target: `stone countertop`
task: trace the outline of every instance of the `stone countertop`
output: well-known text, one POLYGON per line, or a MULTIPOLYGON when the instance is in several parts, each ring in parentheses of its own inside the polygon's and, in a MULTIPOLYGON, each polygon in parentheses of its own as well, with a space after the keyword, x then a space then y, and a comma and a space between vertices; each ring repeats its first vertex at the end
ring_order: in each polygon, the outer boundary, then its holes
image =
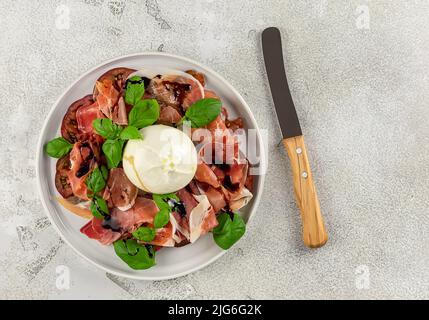
POLYGON ((89 0, 33 1, 0 1, 0 58, 0 102, 5 120, 0 127, 2 149, 0 175, 0 298, 98 298, 189 299, 388 298, 429 298, 429 76, 429 1, 305 0, 234 1, 222 0, 162 0, 130 1, 89 0), (63 243, 46 218, 36 190, 35 163, 35 147, 42 124, 57 97, 82 73, 107 59, 126 54, 156 50, 177 54, 197 60, 222 74, 243 96, 250 106, 260 127, 268 130, 269 166, 261 204, 243 240, 218 261, 200 271, 174 280, 149 282, 129 280, 105 273, 76 255, 73 250, 63 243), (278 144, 281 136, 265 77, 260 45, 260 32, 267 26, 278 26, 283 34, 286 65, 291 89, 305 135, 320 200, 330 235, 329 243, 320 250, 309 250, 303 247, 300 237, 300 220, 294 199, 287 156, 278 144), (70 280, 68 287, 63 280, 67 274, 70 280))

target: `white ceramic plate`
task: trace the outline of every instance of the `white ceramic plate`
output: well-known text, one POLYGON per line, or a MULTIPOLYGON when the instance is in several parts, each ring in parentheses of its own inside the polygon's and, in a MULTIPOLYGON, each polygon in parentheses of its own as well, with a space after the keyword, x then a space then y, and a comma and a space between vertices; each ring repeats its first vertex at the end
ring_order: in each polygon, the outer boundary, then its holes
MULTIPOLYGON (((63 116, 72 102, 92 92, 94 84, 98 77, 110 69, 117 67, 125 67, 137 69, 156 67, 164 67, 179 70, 195 69, 203 73, 206 77, 207 82, 206 87, 215 91, 227 107, 231 118, 238 116, 242 117, 245 122, 245 128, 257 129, 257 147, 262 157, 260 164, 265 164, 262 140, 255 120, 247 104, 237 91, 224 79, 212 70, 191 60, 177 56, 163 53, 142 53, 120 57, 106 62, 85 73, 66 90, 56 102, 44 123, 37 148, 37 174, 39 191, 43 205, 50 220, 64 241, 69 245, 80 255, 104 270, 116 275, 137 279, 150 280, 156 280, 169 279, 185 275, 202 268, 213 262, 226 252, 219 248, 215 243, 210 233, 192 244, 179 248, 165 248, 157 253, 157 265, 147 270, 134 270, 130 268, 119 258, 115 254, 112 246, 103 246, 81 234, 79 229, 88 221, 69 212, 56 202, 55 198, 58 194, 56 190, 54 180, 56 159, 50 158, 44 154, 43 147, 46 142, 60 135, 60 128, 63 116)), ((264 176, 255 176, 254 183, 254 198, 241 212, 247 222, 256 209, 262 192, 264 176)))

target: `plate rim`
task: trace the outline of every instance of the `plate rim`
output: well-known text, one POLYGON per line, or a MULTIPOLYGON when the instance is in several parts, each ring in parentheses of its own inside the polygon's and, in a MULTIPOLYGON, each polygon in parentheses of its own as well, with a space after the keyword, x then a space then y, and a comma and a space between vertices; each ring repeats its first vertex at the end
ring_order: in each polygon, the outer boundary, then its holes
MULTIPOLYGON (((164 276, 151 277, 136 275, 114 270, 98 263, 78 250, 65 236, 56 224, 46 203, 46 196, 43 192, 41 178, 41 167, 43 148, 43 137, 47 128, 48 121, 52 116, 63 98, 72 88, 76 84, 91 73, 97 69, 121 59, 133 58, 139 56, 148 56, 152 55, 181 60, 195 65, 200 68, 208 71, 217 77, 237 96, 244 107, 256 131, 260 146, 260 165, 266 167, 266 152, 260 130, 252 111, 240 93, 223 77, 211 68, 189 58, 174 54, 162 52, 154 52, 148 51, 118 56, 104 61, 91 68, 82 74, 65 89, 63 91, 53 104, 44 121, 39 133, 39 135, 36 152, 36 174, 37 186, 39 197, 45 212, 49 219, 52 226, 64 242, 76 253, 87 261, 104 271, 120 277, 124 277, 129 279, 151 281, 167 280, 181 277, 205 268, 228 252, 230 250, 223 250, 205 262, 188 270, 164 276)), ((252 217, 259 206, 264 187, 265 179, 265 173, 259 176, 257 188, 258 192, 253 200, 253 207, 249 214, 247 225, 251 222, 252 217)))

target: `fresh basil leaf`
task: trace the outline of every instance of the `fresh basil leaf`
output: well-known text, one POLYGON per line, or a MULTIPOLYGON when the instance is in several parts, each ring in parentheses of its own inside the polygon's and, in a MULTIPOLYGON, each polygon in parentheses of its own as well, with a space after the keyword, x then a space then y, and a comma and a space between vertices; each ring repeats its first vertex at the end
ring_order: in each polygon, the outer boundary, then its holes
POLYGON ((213 229, 213 236, 215 241, 218 246, 225 250, 227 250, 241 238, 245 232, 246 228, 245 223, 241 216, 235 213, 232 214, 232 218, 229 213, 223 213, 217 216, 218 226, 213 229))
POLYGON ((156 235, 156 231, 154 228, 148 227, 144 227, 144 226, 139 228, 134 232, 132 234, 134 237, 141 241, 148 242, 150 242, 154 240, 156 235))
POLYGON ((114 139, 118 138, 122 130, 121 126, 118 125, 114 123, 111 119, 107 118, 99 118, 94 120, 92 124, 94 128, 98 134, 106 139, 114 139))
POLYGON ((107 170, 106 166, 102 165, 100 169, 103 177, 105 181, 106 180, 107 182, 108 176, 108 168, 107 170))
POLYGON ((132 126, 126 126, 128 127, 124 128, 120 135, 120 138, 124 140, 137 139, 142 139, 141 133, 139 131, 136 127, 132 126))
POLYGON ((45 153, 52 157, 56 158, 60 158, 68 154, 73 147, 73 144, 72 144, 62 137, 57 137, 46 144, 44 149, 45 153))
POLYGON ((170 212, 169 208, 165 207, 161 208, 160 209, 160 210, 156 215, 154 219, 154 227, 157 228, 161 228, 165 226, 169 222, 170 218, 170 212))
POLYGON ((222 105, 221 101, 217 99, 211 98, 205 98, 207 99, 202 99, 191 105, 186 111, 184 119, 182 121, 186 120, 190 120, 192 128, 199 128, 207 125, 213 121, 220 114, 222 105))
POLYGON ((169 193, 167 194, 153 194, 153 199, 157 205, 164 203, 168 204, 168 200, 171 199, 173 199, 177 201, 180 201, 180 198, 174 193, 169 193))
POLYGON ((143 96, 145 91, 144 82, 141 76, 134 76, 129 79, 128 79, 126 83, 125 100, 127 104, 134 105, 139 101, 140 101, 143 96))
POLYGON ((180 200, 179 198, 176 194, 172 193, 168 193, 170 194, 153 194, 153 199, 160 211, 157 214, 154 219, 154 224, 155 228, 161 228, 163 227, 169 222, 170 218, 170 214, 172 210, 172 206, 170 205, 169 200, 172 199, 177 202, 181 201, 180 200))
POLYGON ((114 168, 118 166, 122 159, 122 154, 124 142, 125 141, 116 139, 117 140, 106 140, 103 145, 102 148, 104 154, 105 154, 107 161, 108 167, 109 169, 114 168))
POLYGON ((89 175, 86 179, 85 182, 89 191, 94 194, 99 192, 105 188, 106 182, 106 178, 104 178, 102 170, 98 167, 96 167, 89 175))
POLYGON ((129 125, 140 129, 147 126, 151 125, 156 122, 159 117, 160 111, 160 107, 158 103, 155 99, 148 99, 144 100, 138 100, 132 109, 129 114, 129 125))
POLYGON ((114 249, 116 254, 126 263, 133 269, 137 270, 148 269, 156 264, 155 259, 155 252, 151 246, 138 244, 136 240, 129 239, 127 240, 119 240, 113 243, 114 249))
POLYGON ((109 211, 107 203, 104 199, 96 195, 95 195, 92 200, 90 204, 90 210, 93 216, 99 219, 103 219, 105 216, 109 215, 109 211))

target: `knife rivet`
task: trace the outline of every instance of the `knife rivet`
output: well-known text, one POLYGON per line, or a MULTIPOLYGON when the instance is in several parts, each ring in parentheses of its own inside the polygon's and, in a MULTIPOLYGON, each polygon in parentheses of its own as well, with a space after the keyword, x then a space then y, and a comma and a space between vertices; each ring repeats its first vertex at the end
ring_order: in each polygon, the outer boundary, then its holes
POLYGON ((308 177, 308 173, 304 171, 303 173, 302 171, 302 176, 303 178, 307 178, 308 177))
POLYGON ((302 150, 299 146, 296 150, 297 155, 298 154, 301 154, 302 152, 302 150))

